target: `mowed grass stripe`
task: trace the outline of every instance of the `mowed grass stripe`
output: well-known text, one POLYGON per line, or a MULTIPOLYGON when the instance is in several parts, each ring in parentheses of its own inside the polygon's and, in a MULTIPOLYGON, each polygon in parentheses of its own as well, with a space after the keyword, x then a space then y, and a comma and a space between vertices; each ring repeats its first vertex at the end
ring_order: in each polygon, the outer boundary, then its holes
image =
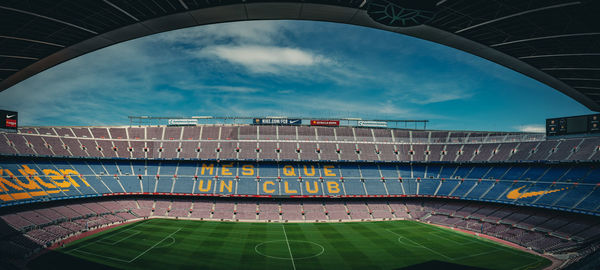
POLYGON ((64 250, 67 251, 80 248, 85 246, 90 245, 97 241, 100 241, 104 239, 109 239, 121 233, 121 232, 125 232, 130 230, 136 227, 145 225, 154 220, 143 220, 133 223, 129 224, 119 227, 112 228, 81 239, 79 239, 66 245, 64 250))
POLYGON ((399 242, 406 245, 414 245, 415 247, 422 248, 449 261, 458 256, 466 251, 472 251, 474 248, 462 246, 459 250, 457 247, 458 243, 448 238, 441 238, 433 236, 434 230, 432 230, 432 226, 424 226, 420 225, 409 229, 405 227, 400 227, 396 226, 388 230, 399 238, 399 242))
POLYGON ((529 253, 523 252, 513 247, 508 246, 500 244, 491 240, 484 238, 480 238, 474 239, 473 235, 463 232, 441 227, 426 225, 428 224, 416 223, 422 226, 427 226, 433 230, 436 230, 444 234, 445 237, 453 237, 465 239, 470 240, 478 240, 473 242, 474 245, 479 245, 485 247, 490 247, 502 251, 511 253, 517 256, 520 256, 528 258, 532 258, 536 257, 542 259, 541 257, 529 253))
MULTIPOLYGON (((323 246, 325 250, 321 256, 305 260, 298 261, 298 269, 327 269, 334 265, 341 269, 350 269, 350 260, 344 260, 348 255, 343 249, 339 249, 336 247, 340 246, 341 239, 336 239, 337 234, 331 232, 331 228, 326 224, 320 223, 309 223, 308 226, 301 226, 304 224, 296 224, 297 235, 302 235, 303 240, 315 242, 323 246)), ((297 237, 295 233, 293 237, 297 237)))
POLYGON ((298 269, 316 269, 323 268, 323 264, 328 263, 325 261, 329 255, 327 252, 331 250, 325 247, 327 243, 323 243, 319 229, 314 226, 301 226, 301 224, 295 223, 284 224, 292 249, 292 252, 294 256, 294 262, 298 269))
POLYGON ((456 261, 466 265, 478 265, 481 261, 481 256, 486 255, 487 259, 489 265, 503 265, 508 269, 524 269, 528 266, 523 266, 520 260, 515 260, 514 256, 519 257, 524 259, 534 261, 529 265, 543 265, 551 263, 544 258, 525 252, 524 252, 512 247, 506 246, 484 238, 474 238, 474 236, 466 233, 446 228, 414 222, 424 230, 430 230, 430 233, 443 233, 443 237, 448 238, 454 238, 461 239, 473 242, 465 246, 463 250, 470 250, 469 254, 465 255, 459 255, 454 257, 454 261, 456 261))
POLYGON ((332 233, 338 236, 341 241, 337 243, 336 248, 343 250, 345 258, 361 258, 358 260, 351 261, 349 265, 353 267, 358 267, 362 268, 362 264, 365 267, 371 267, 378 264, 375 262, 379 261, 375 258, 381 247, 375 249, 367 247, 368 239, 356 234, 352 234, 348 227, 352 223, 345 223, 344 226, 337 226, 333 223, 328 223, 327 225, 332 233), (370 250, 378 250, 378 252, 366 252, 370 250), (358 261, 358 266, 356 265, 358 261))
POLYGON ((410 258, 415 255, 413 253, 411 257, 406 255, 411 255, 410 249, 400 250, 398 248, 399 246, 397 241, 397 237, 384 230, 378 229, 377 223, 372 223, 357 223, 349 224, 349 229, 355 233, 351 235, 360 235, 364 246, 363 248, 369 250, 380 250, 376 252, 367 253, 370 257, 371 261, 376 262, 381 265, 386 265, 390 267, 395 266, 390 264, 390 262, 394 262, 398 260, 398 257, 401 257, 403 262, 408 264, 415 259, 410 258), (395 247, 391 248, 381 249, 382 246, 395 247))
POLYGON ((311 269, 394 269, 421 264, 434 260, 455 264, 495 269, 540 269, 551 263, 546 259, 469 235, 451 230, 411 221, 344 223, 289 223, 283 224, 191 221, 183 220, 153 219, 109 230, 89 238, 78 241, 58 251, 69 256, 55 256, 52 252, 40 257, 38 265, 65 265, 65 261, 83 260, 122 269, 267 269, 293 269, 289 252, 293 254, 296 270, 311 269), (438 255, 417 245, 398 241, 403 236, 444 255, 438 255), (288 249, 282 226, 284 225, 289 245, 288 249), (319 255, 321 245, 325 250, 319 255), (257 253, 257 244, 262 254, 257 253), (107 259, 113 255, 116 260, 107 259), (129 263, 135 256, 140 256, 129 263), (78 249, 89 253, 78 252, 78 249))
MULTIPOLYGON (((92 242, 91 245, 85 245, 75 249, 70 252, 83 253, 92 256, 100 257, 106 259, 122 262, 129 263, 150 252, 155 248, 160 246, 166 240, 180 230, 173 231, 173 226, 166 226, 158 227, 154 225, 143 224, 147 226, 139 226, 131 230, 140 230, 139 233, 122 241, 117 245, 106 244, 102 242, 103 238, 98 241, 92 242), (126 248, 120 243, 126 243, 126 248)), ((123 235, 119 231, 114 234, 123 235)), ((113 238, 110 236, 106 238, 113 238)))
POLYGON ((462 236, 453 231, 437 231, 437 227, 419 223, 415 223, 418 224, 410 230, 403 228, 394 228, 391 230, 401 238, 399 241, 407 245, 413 245, 421 247, 441 256, 450 262, 460 262, 469 265, 469 263, 462 261, 466 259, 479 256, 477 254, 483 255, 492 253, 488 247, 488 243, 482 242, 472 236, 462 236))

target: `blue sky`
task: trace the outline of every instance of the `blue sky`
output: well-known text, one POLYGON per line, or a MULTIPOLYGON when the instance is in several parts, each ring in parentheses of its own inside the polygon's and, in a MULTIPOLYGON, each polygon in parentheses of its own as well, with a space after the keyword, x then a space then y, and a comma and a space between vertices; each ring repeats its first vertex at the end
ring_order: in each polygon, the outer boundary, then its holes
POLYGON ((128 125, 128 115, 175 116, 209 115, 216 116, 254 116, 351 117, 397 119, 429 119, 431 129, 465 129, 470 130, 531 131, 543 129, 544 118, 591 113, 588 109, 558 91, 518 73, 483 59, 445 46, 390 32, 355 26, 321 22, 299 21, 251 21, 202 26, 163 33, 130 41, 99 50, 56 66, 0 93, 0 108, 20 111, 20 125, 128 125))

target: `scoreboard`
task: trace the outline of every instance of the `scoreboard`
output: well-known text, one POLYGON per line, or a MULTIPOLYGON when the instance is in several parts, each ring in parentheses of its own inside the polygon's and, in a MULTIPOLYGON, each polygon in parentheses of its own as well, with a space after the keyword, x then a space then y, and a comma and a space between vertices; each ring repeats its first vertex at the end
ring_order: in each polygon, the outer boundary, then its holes
POLYGON ((13 111, 0 110, 0 130, 16 132, 18 127, 18 113, 13 111))
POLYGON ((586 115, 567 117, 546 119, 546 136, 561 136, 566 135, 579 134, 600 133, 600 114, 594 114, 590 115, 586 115))

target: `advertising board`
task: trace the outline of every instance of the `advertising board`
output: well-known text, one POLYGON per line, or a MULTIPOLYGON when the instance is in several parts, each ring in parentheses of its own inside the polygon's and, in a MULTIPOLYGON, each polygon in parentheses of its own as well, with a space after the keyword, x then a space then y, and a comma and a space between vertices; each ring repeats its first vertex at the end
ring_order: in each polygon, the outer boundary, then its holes
POLYGON ((338 126, 340 125, 340 121, 338 120, 311 120, 310 123, 311 126, 338 126))
POLYGON ((258 125, 299 125, 303 124, 301 119, 297 119, 277 118, 254 118, 253 120, 253 124, 258 125))
POLYGON ((367 127, 387 127, 387 122, 381 121, 358 121, 358 126, 367 127))
POLYGON ((18 113, 13 111, 0 110, 0 129, 12 131, 17 131, 18 125, 18 113))

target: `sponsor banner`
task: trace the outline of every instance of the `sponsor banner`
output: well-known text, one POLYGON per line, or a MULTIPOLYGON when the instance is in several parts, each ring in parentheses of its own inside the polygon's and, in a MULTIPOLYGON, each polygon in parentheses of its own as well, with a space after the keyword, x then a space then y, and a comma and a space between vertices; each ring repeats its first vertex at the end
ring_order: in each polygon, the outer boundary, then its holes
POLYGON ((303 124, 301 119, 297 119, 277 118, 254 118, 253 120, 253 124, 258 125, 299 125, 303 124))
POLYGON ((169 119, 168 121, 168 125, 171 126, 179 126, 196 125, 198 124, 198 120, 196 119, 169 119))
POLYGON ((310 123, 311 126, 338 126, 340 125, 340 121, 338 120, 311 120, 310 123))
POLYGON ((5 129, 12 130, 16 131, 18 127, 18 113, 13 111, 10 111, 0 110, 0 129, 5 129))
POLYGON ((381 121, 358 121, 358 126, 369 127, 387 127, 387 122, 381 121))
POLYGON ((13 119, 6 119, 6 127, 17 128, 17 121, 13 119))

